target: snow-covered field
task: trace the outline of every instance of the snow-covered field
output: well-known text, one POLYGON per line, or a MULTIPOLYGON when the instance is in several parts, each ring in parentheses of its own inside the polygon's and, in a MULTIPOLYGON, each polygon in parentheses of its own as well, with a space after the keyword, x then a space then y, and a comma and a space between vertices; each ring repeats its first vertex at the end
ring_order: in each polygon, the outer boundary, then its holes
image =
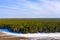
POLYGON ((12 33, 10 32, 6 29, 2 30, 4 29, 0 29, 0 32, 5 33, 4 35, 0 35, 0 36, 11 35, 18 37, 41 37, 39 38, 51 37, 60 39, 60 33, 32 33, 24 34, 12 33))
MULTIPOLYGON (((25 34, 20 34, 7 32, 1 32, 6 34, 2 36, 9 35, 12 35, 18 37, 33 37, 44 38, 49 37, 53 38, 60 39, 60 33, 33 33, 29 34, 31 33, 25 34)), ((0 35, 1 36, 3 35, 0 35)))
POLYGON ((1 35, 0 36, 13 36, 10 38, 19 37, 23 37, 27 38, 31 40, 35 40, 39 39, 40 40, 52 40, 50 39, 57 40, 55 39, 60 40, 60 33, 33 33, 29 34, 31 33, 25 34, 21 34, 8 32, 0 32, 5 34, 1 35))

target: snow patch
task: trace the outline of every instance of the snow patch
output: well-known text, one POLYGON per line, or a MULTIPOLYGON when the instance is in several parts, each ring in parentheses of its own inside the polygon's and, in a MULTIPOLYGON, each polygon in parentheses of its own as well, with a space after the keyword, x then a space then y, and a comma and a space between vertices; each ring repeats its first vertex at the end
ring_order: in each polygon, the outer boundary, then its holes
POLYGON ((21 34, 8 32, 2 32, 6 34, 4 35, 12 35, 18 37, 35 37, 44 38, 49 37, 53 38, 60 39, 60 33, 33 33, 29 34, 31 33, 25 34, 21 34))

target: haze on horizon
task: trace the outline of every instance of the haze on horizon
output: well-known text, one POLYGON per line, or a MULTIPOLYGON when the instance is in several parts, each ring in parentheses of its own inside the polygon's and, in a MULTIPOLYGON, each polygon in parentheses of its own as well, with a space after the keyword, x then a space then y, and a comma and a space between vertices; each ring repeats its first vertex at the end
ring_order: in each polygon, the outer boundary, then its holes
POLYGON ((0 0, 0 18, 60 18, 60 0, 0 0))

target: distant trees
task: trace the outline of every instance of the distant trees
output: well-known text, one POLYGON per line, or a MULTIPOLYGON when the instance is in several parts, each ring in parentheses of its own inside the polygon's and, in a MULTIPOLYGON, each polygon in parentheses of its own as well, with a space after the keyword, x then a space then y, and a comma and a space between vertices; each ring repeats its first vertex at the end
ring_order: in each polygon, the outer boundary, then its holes
POLYGON ((23 33, 39 33, 37 32, 42 33, 49 33, 60 32, 60 21, 51 20, 53 21, 49 20, 45 20, 41 21, 43 20, 37 20, 27 21, 23 22, 21 19, 20 21, 22 21, 22 22, 16 23, 16 22, 12 24, 13 23, 8 24, 10 23, 4 24, 5 23, 1 24, 0 25, 0 29, 4 29, 5 28, 9 30, 10 32, 23 33))

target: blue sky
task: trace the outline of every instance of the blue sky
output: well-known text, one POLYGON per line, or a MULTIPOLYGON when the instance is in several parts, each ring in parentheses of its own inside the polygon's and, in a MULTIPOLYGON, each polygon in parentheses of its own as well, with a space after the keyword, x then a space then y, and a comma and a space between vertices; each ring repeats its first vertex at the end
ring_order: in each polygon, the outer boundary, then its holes
POLYGON ((60 18, 60 0, 0 0, 0 18, 60 18))

